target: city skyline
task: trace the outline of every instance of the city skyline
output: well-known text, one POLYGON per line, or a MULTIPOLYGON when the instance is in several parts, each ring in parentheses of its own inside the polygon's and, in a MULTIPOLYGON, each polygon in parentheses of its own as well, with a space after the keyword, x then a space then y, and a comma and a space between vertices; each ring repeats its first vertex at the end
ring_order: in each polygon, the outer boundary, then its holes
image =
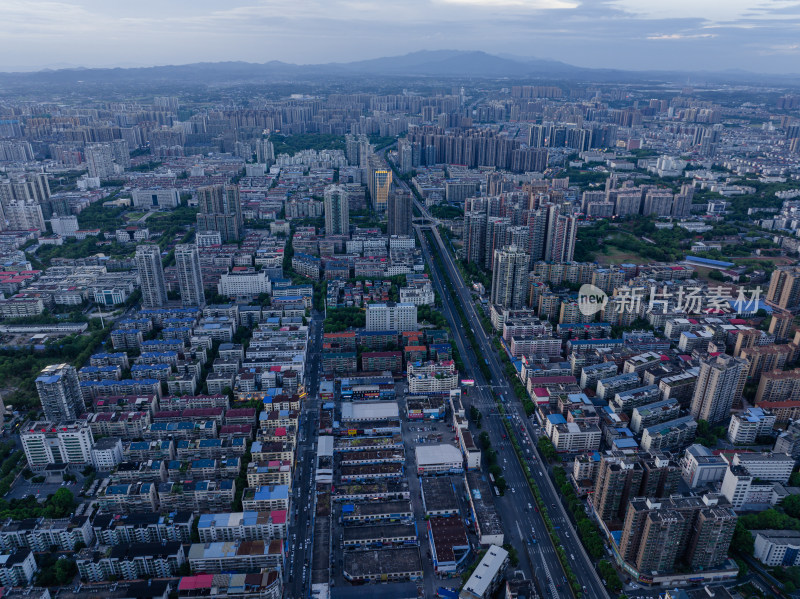
POLYGON ((261 63, 274 60, 302 64, 356 61, 400 54, 389 41, 402 34, 408 50, 479 50, 498 55, 556 60, 582 67, 633 70, 667 70, 700 71, 741 70, 778 74, 795 73, 800 44, 796 43, 800 13, 798 4, 784 0, 769 0, 753 6, 742 1, 673 2, 666 6, 623 0, 415 0, 393 8, 367 2, 290 3, 283 0, 230 2, 222 10, 212 2, 157 4, 150 0, 130 6, 101 4, 95 0, 63 2, 2 2, 8 27, 0 46, 8 58, 0 64, 0 71, 27 71, 47 68, 152 66, 210 61, 243 61, 261 63), (125 44, 118 44, 120 30, 140 41, 133 57, 125 44), (27 45, 24 53, 19 52, 22 41, 27 45))

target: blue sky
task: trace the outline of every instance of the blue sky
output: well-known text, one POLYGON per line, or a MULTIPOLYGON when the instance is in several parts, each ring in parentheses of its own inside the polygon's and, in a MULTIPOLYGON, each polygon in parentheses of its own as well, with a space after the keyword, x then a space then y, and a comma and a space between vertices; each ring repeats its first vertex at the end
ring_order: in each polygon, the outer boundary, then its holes
POLYGON ((136 0, 78 0, 74 1, 0 0, 4 24, 0 44, 0 70, 24 70, 65 66, 143 66, 231 60, 318 63, 392 56, 419 50, 460 49, 562 60, 579 66, 636 69, 716 70, 735 69, 774 73, 800 73, 800 0, 406 0, 402 1, 332 0, 136 0))

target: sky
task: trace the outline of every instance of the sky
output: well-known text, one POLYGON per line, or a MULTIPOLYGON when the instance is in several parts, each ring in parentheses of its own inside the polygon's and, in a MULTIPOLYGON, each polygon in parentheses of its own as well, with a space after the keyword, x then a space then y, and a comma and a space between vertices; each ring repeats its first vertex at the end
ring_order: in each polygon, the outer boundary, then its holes
POLYGON ((800 73, 800 0, 268 0, 0 0, 3 25, 0 37, 0 71, 38 70, 42 68, 140 66, 238 60, 252 62, 282 61, 301 64, 343 62, 404 54, 420 50, 480 50, 495 54, 559 60, 584 67, 642 70, 678 69, 690 71, 735 69, 766 73, 800 73))

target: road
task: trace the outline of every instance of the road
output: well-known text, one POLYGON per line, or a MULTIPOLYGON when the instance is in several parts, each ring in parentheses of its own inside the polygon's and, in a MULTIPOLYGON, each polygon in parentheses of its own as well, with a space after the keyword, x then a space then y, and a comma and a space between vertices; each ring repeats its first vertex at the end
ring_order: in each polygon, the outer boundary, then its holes
MULTIPOLYGON (((498 451, 498 459, 508 486, 505 496, 496 498, 496 506, 502 518, 506 541, 515 547, 520 558, 520 568, 527 578, 534 578, 545 597, 568 599, 573 596, 563 581, 564 575, 554 549, 548 538, 544 522, 540 514, 533 509, 534 499, 512 447, 504 438, 505 428, 499 417, 489 415, 496 408, 490 387, 484 379, 475 355, 471 350, 458 315, 448 301, 441 275, 432 267, 431 272, 434 285, 443 300, 443 312, 450 323, 456 345, 466 368, 465 376, 471 376, 477 384, 464 399, 466 404, 473 405, 485 414, 483 430, 488 431, 492 447, 498 451), (531 535, 536 539, 535 545, 531 535)), ((424 255, 429 264, 433 264, 430 248, 422 231, 417 227, 424 255)))
MULTIPOLYGON (((450 279, 483 355, 488 362, 492 380, 485 380, 478 366, 475 353, 467 348, 468 344, 462 324, 447 301, 443 301, 445 313, 452 326, 458 348, 467 369, 478 385, 469 398, 484 414, 494 409, 495 405, 491 389, 506 399, 506 411, 513 420, 513 430, 523 448, 530 449, 529 467, 538 483, 538 487, 557 532, 560 544, 564 547, 578 581, 589 599, 609 599, 591 560, 585 552, 569 519, 560 498, 531 439, 535 436, 533 427, 505 377, 500 359, 482 327, 470 293, 435 226, 430 228, 439 247, 430 248, 419 224, 415 226, 426 258, 432 266, 431 252, 438 250, 448 273, 438 273, 432 268, 433 277, 443 299, 448 297, 439 278, 444 274, 450 279)), ((563 571, 540 514, 528 510, 527 505, 535 502, 512 446, 501 438, 506 430, 499 417, 490 415, 485 420, 493 447, 497 449, 509 488, 506 497, 498 499, 498 505, 506 523, 510 520, 521 523, 517 534, 512 536, 520 556, 529 554, 531 564, 541 564, 538 569, 534 566, 543 593, 550 592, 551 597, 568 597, 572 595, 563 582, 563 571), (532 556, 520 538, 533 530, 538 541, 532 556), (537 559, 540 550, 544 560, 537 559)), ((435 222, 424 206, 415 199, 415 204, 423 216, 435 222)))
POLYGON ((317 437, 319 368, 321 352, 323 314, 314 311, 310 324, 311 329, 307 352, 307 358, 305 382, 307 395, 301 406, 301 415, 295 474, 290 512, 290 533, 287 541, 289 554, 285 579, 285 586, 288 597, 300 597, 309 596, 312 546, 308 541, 312 538, 314 501, 316 493, 313 478, 314 474, 315 456, 312 446, 317 437))

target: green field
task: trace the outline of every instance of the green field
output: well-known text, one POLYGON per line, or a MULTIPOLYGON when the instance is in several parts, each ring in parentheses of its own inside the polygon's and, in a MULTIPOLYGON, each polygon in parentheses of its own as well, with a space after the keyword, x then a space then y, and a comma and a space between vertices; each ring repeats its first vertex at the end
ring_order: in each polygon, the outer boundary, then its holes
POLYGON ((617 265, 627 263, 639 264, 653 262, 639 255, 639 254, 621 250, 613 246, 605 245, 604 248, 608 252, 597 252, 595 255, 596 260, 600 263, 606 265, 617 265))

